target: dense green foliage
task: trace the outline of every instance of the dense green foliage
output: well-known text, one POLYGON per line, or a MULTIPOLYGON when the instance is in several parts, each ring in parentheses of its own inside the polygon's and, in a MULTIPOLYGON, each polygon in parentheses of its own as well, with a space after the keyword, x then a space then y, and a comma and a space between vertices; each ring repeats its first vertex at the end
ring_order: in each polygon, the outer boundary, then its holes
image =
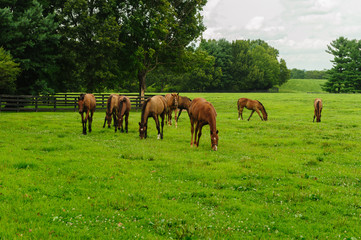
MULTIPOLYGON (((340 94, 197 94, 186 94, 191 97, 204 97, 213 103, 217 111, 217 127, 219 131, 219 147, 217 152, 210 151, 209 127, 205 125, 199 148, 190 148, 190 124, 186 113, 182 114, 177 128, 166 126, 163 140, 157 140, 154 120, 149 121, 149 138, 141 141, 138 135, 139 112, 131 111, 128 134, 114 133, 114 129, 102 129, 105 112, 96 111, 92 133, 85 136, 81 134, 80 116, 77 112, 35 113, 0 113, 0 213, 0 235, 2 239, 137 239, 345 239, 358 239, 361 235, 361 193, 360 189, 361 159, 361 137, 358 130, 361 125, 359 110, 360 95, 340 94), (236 101, 240 96, 260 100, 266 108, 269 115, 269 121, 263 123, 256 114, 248 121, 237 121, 236 101), (325 100, 321 123, 312 123, 313 111, 313 100, 316 96, 325 100)), ((248 117, 250 111, 244 110, 244 115, 248 117)))
POLYGON ((317 70, 302 70, 294 68, 292 69, 291 70, 291 74, 290 78, 293 79, 328 79, 327 70, 321 70, 323 71, 317 70))
POLYGON ((43 15, 43 7, 35 0, 33 1, 1 1, 0 8, 0 45, 6 50, 10 52, 16 62, 20 63, 21 73, 16 82, 16 91, 19 93, 30 93, 47 92, 51 91, 55 82, 55 74, 59 74, 59 69, 56 63, 59 53, 58 49, 59 45, 60 36, 57 32, 58 25, 55 21, 55 14, 43 15))
POLYGON ((328 72, 329 76, 328 82, 325 84, 324 89, 328 92, 336 93, 351 92, 361 92, 361 40, 350 40, 344 37, 340 37, 330 43, 326 52, 333 55, 334 59, 332 60, 333 66, 328 72))
POLYGON ((82 91, 99 92, 108 89, 117 90, 138 91, 138 86, 143 93, 146 86, 145 81, 147 74, 160 65, 174 65, 178 58, 182 57, 186 46, 200 36, 204 29, 200 13, 206 2, 205 0, 189 0, 185 1, 173 0, 158 1, 148 0, 139 1, 99 0, 88 1, 80 0, 64 0, 52 1, 48 0, 28 1, 23 0, 11 1, 2 0, 0 4, 0 45, 10 52, 16 61, 20 63, 22 73, 17 82, 17 93, 48 93, 62 91, 82 91))
POLYGON ((1 46, 0 48, 0 94, 3 93, 14 93, 16 89, 16 83, 15 85, 16 78, 20 72, 19 64, 15 63, 12 58, 12 57, 9 52, 6 52, 1 46))
POLYGON ((19 63, 22 71, 16 82, 16 93, 29 93, 33 94, 75 91, 101 92, 106 91, 138 91, 143 95, 148 85, 150 90, 203 91, 221 91, 262 90, 285 83, 291 75, 283 59, 279 59, 279 52, 262 40, 238 40, 231 42, 224 40, 201 40, 198 45, 193 44, 199 40, 204 29, 201 12, 207 0, 168 0, 160 1, 146 0, 142 1, 98 0, 89 1, 81 0, 34 0, 30 1, 20 0, 12 1, 2 0, 0 4, 0 45, 13 56, 15 62, 19 63))

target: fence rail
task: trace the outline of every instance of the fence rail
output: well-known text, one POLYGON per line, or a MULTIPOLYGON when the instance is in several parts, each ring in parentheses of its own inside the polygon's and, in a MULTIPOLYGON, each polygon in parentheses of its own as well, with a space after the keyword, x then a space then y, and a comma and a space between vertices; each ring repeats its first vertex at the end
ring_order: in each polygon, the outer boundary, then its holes
MULTIPOLYGON (((18 111, 16 112, 25 111, 33 111, 37 112, 42 111, 46 112, 53 111, 77 111, 78 107, 77 105, 78 99, 79 94, 67 93, 65 94, 43 95, 39 96, 29 95, 0 95, 0 111, 18 111)), ((137 94, 123 94, 130 98, 132 109, 139 109, 143 100, 154 95, 146 95, 142 97, 137 94)), ((106 109, 107 100, 110 94, 108 93, 99 93, 94 95, 97 103, 96 108, 102 110, 106 109)))

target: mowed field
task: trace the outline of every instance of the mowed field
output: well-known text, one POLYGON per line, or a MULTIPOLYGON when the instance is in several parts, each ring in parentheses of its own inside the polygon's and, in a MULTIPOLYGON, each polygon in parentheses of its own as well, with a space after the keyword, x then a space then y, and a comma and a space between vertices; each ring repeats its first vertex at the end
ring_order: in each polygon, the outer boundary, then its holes
MULTIPOLYGON (((128 133, 114 133, 114 129, 102 128, 105 112, 95 111, 92 133, 83 136, 79 113, 75 112, 35 113, 0 113, 0 239, 188 239, 361 239, 361 95, 349 94, 264 93, 191 93, 186 95, 192 98, 203 97, 212 102, 217 111, 217 127, 219 131, 219 143, 217 152, 211 150, 209 127, 204 126, 199 148, 190 148, 190 122, 186 112, 182 113, 178 126, 164 126, 164 140, 158 140, 154 121, 149 119, 148 139, 140 140, 138 134, 139 111, 131 111, 128 133), (250 120, 237 121, 237 100, 240 96, 260 100, 267 109, 269 122, 261 122, 256 112, 250 120), (320 96, 324 102, 321 123, 313 123, 313 99, 320 96)), ((244 109, 244 117, 248 118, 251 111, 244 109)))

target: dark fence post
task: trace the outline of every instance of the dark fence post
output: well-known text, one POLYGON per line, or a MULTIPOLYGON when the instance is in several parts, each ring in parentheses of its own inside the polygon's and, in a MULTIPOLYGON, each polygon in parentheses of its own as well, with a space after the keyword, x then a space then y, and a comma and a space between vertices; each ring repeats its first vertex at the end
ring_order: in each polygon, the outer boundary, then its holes
POLYGON ((35 96, 35 111, 38 112, 38 97, 40 96, 35 96))

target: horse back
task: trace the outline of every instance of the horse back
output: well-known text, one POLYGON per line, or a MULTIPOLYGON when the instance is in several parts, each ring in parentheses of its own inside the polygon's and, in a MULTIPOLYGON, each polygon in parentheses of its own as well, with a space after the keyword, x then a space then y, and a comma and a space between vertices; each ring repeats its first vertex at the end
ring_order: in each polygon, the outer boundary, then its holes
POLYGON ((147 108, 148 113, 152 113, 158 115, 164 113, 167 109, 167 105, 165 97, 158 95, 156 95, 151 98, 147 104, 146 108, 147 108))
POLYGON ((122 105, 122 115, 125 112, 129 112, 131 108, 131 103, 129 98, 125 96, 119 96, 119 101, 118 99, 119 105, 119 107, 121 103, 122 105))
POLYGON ((94 95, 92 94, 85 94, 84 97, 84 103, 86 107, 90 110, 94 110, 96 106, 96 100, 94 95))
POLYGON ((189 109, 190 113, 190 118, 191 116, 194 120, 207 122, 207 123, 216 118, 217 114, 213 105, 209 102, 202 98, 195 98, 192 102, 189 109))

